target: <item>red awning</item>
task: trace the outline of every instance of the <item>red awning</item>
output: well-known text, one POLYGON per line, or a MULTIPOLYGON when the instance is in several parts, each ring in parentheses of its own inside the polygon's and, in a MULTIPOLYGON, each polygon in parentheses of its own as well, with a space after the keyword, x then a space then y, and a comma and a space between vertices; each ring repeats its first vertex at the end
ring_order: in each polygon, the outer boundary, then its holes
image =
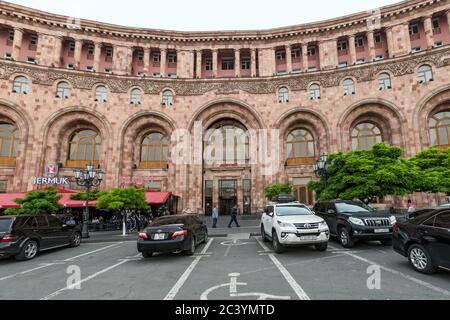
POLYGON ((153 205, 162 205, 166 204, 169 199, 171 195, 171 193, 167 192, 146 192, 146 200, 148 204, 153 205))
MULTIPOLYGON (((58 186, 56 189, 58 194, 74 194, 82 192, 83 191, 79 191, 63 188, 65 187, 58 186)), ((49 188, 44 188, 37 190, 32 190, 35 191, 43 191, 51 189, 49 188)))
POLYGON ((24 193, 8 193, 4 194, 0 194, 0 207, 1 209, 20 208, 20 205, 14 202, 14 199, 21 199, 25 198, 26 194, 24 193))
MULTIPOLYGON (((59 204, 67 208, 84 208, 86 203, 86 201, 82 200, 71 200, 70 198, 72 194, 68 193, 61 195, 61 199, 59 200, 59 204)), ((89 201, 89 207, 91 207, 95 206, 96 202, 97 201, 89 201)))

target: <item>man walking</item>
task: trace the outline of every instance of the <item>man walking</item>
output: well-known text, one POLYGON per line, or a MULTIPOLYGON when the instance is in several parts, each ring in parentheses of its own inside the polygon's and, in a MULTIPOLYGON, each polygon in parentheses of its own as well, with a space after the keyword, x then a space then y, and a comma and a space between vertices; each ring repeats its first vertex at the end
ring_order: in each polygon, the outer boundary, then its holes
POLYGON ((217 206, 214 206, 213 210, 212 211, 213 228, 217 228, 218 219, 219 215, 218 211, 217 206))
POLYGON ((240 227, 240 226, 238 222, 237 217, 239 213, 239 208, 238 210, 237 206, 234 206, 231 211, 231 220, 229 224, 228 228, 230 228, 232 227, 232 223, 235 222, 236 225, 239 229, 240 227))

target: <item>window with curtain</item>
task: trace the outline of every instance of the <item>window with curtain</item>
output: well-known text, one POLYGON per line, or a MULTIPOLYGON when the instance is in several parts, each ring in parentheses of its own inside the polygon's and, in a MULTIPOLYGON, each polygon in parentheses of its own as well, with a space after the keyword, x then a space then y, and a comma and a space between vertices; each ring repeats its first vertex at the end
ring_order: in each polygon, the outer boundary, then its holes
POLYGON ((67 166, 76 168, 80 167, 84 167, 89 164, 97 166, 99 164, 100 156, 101 139, 100 135, 96 132, 91 130, 82 130, 73 134, 70 139, 69 144, 69 150, 68 161, 67 166))
POLYGON ((167 168, 169 142, 166 136, 158 132, 152 132, 146 136, 143 140, 141 144, 141 152, 140 167, 145 169, 146 168, 167 168))
POLYGON ((352 134, 352 146, 353 150, 371 150, 374 145, 383 141, 382 133, 380 129, 377 125, 370 123, 361 123, 354 128, 352 134))
POLYGON ((286 144, 287 156, 288 165, 292 165, 313 164, 315 160, 315 141, 311 133, 304 129, 296 129, 288 135, 286 144))
POLYGON ((0 165, 16 165, 16 160, 19 141, 19 132, 16 126, 9 124, 0 124, 0 165))
POLYGON ((439 147, 450 147, 450 110, 441 112, 434 115, 429 121, 429 128, 431 143, 432 146, 439 147))

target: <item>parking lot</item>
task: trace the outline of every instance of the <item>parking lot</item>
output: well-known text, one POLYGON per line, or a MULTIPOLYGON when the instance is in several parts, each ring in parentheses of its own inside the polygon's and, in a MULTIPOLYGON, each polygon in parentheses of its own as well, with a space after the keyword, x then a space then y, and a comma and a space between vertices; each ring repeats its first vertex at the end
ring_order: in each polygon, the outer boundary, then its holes
POLYGON ((65 300, 89 299, 214 300, 234 300, 260 299, 303 300, 342 299, 346 300, 425 299, 450 299, 450 274, 443 271, 431 276, 420 275, 411 269, 406 259, 393 252, 391 248, 382 246, 377 243, 360 243, 352 250, 343 249, 337 242, 331 241, 328 251, 324 253, 318 252, 311 248, 292 249, 281 255, 274 254, 271 245, 263 244, 260 237, 252 237, 248 234, 234 234, 227 238, 213 238, 205 245, 200 246, 193 257, 172 254, 156 256, 150 259, 144 259, 137 253, 135 241, 104 243, 86 243, 77 248, 56 250, 41 254, 33 261, 19 263, 12 259, 0 260, 0 299, 65 300), (381 276, 378 288, 372 277, 379 270, 381 276), (67 284, 77 287, 68 289, 67 284))

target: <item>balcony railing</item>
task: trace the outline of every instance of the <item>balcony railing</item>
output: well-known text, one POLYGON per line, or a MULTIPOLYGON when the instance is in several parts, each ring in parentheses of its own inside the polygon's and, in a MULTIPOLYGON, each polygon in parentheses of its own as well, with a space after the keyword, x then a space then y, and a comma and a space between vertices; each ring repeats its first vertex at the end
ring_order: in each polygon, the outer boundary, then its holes
POLYGON ((305 157, 303 158, 292 158, 288 159, 287 164, 289 166, 306 165, 310 165, 314 164, 315 160, 315 158, 313 157, 305 157))
POLYGON ((139 167, 139 169, 167 169, 168 165, 168 162, 166 161, 163 161, 159 162, 140 162, 139 167))
POLYGON ((0 157, 0 166, 15 166, 16 164, 16 158, 14 157, 0 157))
POLYGON ((95 165, 93 166, 98 167, 99 163, 99 161, 95 161, 75 160, 67 160, 66 165, 66 167, 71 168, 83 168, 90 164, 95 165))

